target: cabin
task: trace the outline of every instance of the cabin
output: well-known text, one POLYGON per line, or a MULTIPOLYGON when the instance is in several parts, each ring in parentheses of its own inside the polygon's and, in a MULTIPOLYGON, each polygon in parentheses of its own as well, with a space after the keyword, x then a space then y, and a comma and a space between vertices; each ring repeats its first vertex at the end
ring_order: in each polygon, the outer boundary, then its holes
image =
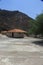
POLYGON ((6 35, 7 31, 1 31, 1 34, 6 35))
POLYGON ((18 38, 24 38, 25 34, 26 33, 28 33, 26 31, 19 29, 11 29, 13 30, 8 30, 7 32, 7 36, 11 37, 15 38, 13 37, 18 38))

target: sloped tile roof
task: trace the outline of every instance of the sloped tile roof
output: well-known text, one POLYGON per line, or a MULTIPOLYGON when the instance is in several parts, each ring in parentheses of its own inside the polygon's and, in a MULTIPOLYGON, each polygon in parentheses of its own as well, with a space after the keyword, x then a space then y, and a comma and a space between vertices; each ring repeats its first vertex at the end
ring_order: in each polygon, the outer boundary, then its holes
POLYGON ((22 32, 26 33, 26 31, 19 29, 13 29, 6 32, 22 32))

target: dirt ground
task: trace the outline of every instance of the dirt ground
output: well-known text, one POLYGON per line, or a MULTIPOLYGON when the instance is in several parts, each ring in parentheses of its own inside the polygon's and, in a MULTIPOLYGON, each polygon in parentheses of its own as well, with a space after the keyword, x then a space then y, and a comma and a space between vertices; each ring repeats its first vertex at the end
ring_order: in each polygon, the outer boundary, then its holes
POLYGON ((43 44, 42 39, 38 39, 29 37, 25 38, 18 38, 20 39, 16 38, 18 39, 14 38, 9 38, 5 36, 0 36, 0 65, 43 65, 43 44))

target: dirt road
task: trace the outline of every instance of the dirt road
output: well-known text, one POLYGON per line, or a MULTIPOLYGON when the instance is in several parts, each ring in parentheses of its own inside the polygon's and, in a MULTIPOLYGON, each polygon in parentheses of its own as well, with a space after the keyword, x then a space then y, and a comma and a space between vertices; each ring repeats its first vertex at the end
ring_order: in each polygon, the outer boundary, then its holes
POLYGON ((43 46, 41 45, 35 44, 35 41, 41 41, 41 39, 32 38, 28 37, 30 38, 25 38, 21 39, 23 38, 19 39, 11 38, 4 37, 0 37, 0 65, 43 65, 43 46))

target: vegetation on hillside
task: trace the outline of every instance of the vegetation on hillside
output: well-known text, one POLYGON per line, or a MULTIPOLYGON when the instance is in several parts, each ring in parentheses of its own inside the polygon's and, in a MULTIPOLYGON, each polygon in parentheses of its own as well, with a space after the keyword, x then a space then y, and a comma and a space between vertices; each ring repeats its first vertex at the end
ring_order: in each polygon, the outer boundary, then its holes
POLYGON ((34 21, 32 20, 30 21, 31 27, 29 31, 30 34, 41 35, 39 34, 43 35, 43 13, 42 13, 36 17, 34 21))
POLYGON ((1 10, 0 8, 0 31, 5 30, 13 29, 14 28, 18 28, 28 31, 29 27, 30 29, 30 24, 29 23, 31 19, 32 21, 32 18, 31 18, 25 14, 21 12, 17 11, 13 11, 1 10))
POLYGON ((43 35, 43 13, 40 14, 36 16, 35 20, 31 18, 25 14, 21 12, 17 11, 13 11, 1 10, 0 8, 0 31, 7 30, 11 29, 16 28, 22 29, 28 32, 28 34, 33 35, 31 34, 36 35, 41 35, 39 34, 43 35))

